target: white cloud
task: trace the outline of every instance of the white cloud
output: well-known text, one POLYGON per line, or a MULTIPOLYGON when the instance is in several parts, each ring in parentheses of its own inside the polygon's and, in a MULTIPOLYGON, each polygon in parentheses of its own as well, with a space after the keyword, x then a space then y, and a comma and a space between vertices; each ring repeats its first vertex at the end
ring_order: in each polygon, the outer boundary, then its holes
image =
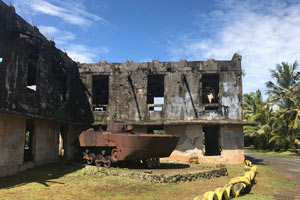
POLYGON ((274 69, 276 64, 286 61, 291 63, 300 58, 300 50, 299 46, 300 42, 300 3, 294 2, 289 2, 289 4, 284 1, 259 1, 251 0, 238 2, 229 0, 225 1, 217 1, 217 9, 205 16, 201 15, 198 19, 199 30, 195 33, 190 33, 180 37, 179 39, 169 41, 169 52, 174 59, 186 58, 192 60, 212 58, 218 59, 230 59, 236 51, 243 56, 242 66, 246 71, 246 77, 244 77, 244 92, 256 91, 259 88, 263 90, 265 89, 264 83, 271 79, 269 70, 274 69), (200 37, 204 30, 211 35, 209 37, 200 37))
POLYGON ((109 49, 105 47, 91 48, 88 47, 84 45, 73 44, 68 46, 67 46, 65 50, 69 56, 71 58, 75 61, 78 61, 84 63, 90 63, 98 61, 96 59, 100 60, 99 59, 99 55, 108 53, 109 51, 109 49))
POLYGON ((58 47, 63 50, 66 51, 70 58, 71 58, 75 61, 86 63, 90 63, 99 61, 99 56, 105 54, 109 52, 109 49, 106 47, 101 47, 93 48, 80 44, 76 44, 73 40, 77 39, 76 38, 75 34, 71 33, 72 32, 62 31, 60 30, 55 27, 49 26, 40 26, 39 28, 40 32, 44 34, 48 39, 50 39, 54 40, 58 47))
POLYGON ((59 30, 58 28, 50 26, 39 26, 39 28, 40 32, 50 40, 54 40, 56 44, 60 46, 60 45, 64 45, 69 42, 75 39, 76 39, 76 35, 70 32, 66 31, 59 30))
POLYGON ((105 25, 109 23, 102 18, 95 14, 90 13, 85 10, 85 6, 81 1, 77 0, 66 0, 62 1, 56 0, 25 0, 27 1, 20 0, 16 0, 13 4, 16 8, 17 12, 28 17, 39 14, 44 14, 54 16, 59 18, 67 23, 83 26, 88 26, 95 22, 99 22, 105 25))

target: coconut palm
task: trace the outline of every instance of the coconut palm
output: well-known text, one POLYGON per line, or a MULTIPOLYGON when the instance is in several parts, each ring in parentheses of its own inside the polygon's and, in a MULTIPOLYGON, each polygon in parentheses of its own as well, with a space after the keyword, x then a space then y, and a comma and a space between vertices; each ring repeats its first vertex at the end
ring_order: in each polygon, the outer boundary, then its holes
POLYGON ((269 89, 267 91, 269 95, 268 101, 271 103, 277 103, 280 107, 279 114, 280 112, 280 120, 284 120, 285 126, 284 124, 286 134, 290 143, 290 147, 292 151, 296 152, 295 141, 298 131, 299 125, 299 90, 300 72, 297 71, 298 67, 298 63, 294 62, 291 66, 287 63, 283 62, 281 65, 277 65, 275 70, 271 70, 271 76, 276 80, 276 84, 271 81, 267 82, 266 85, 269 89))
POLYGON ((253 92, 249 94, 245 94, 244 96, 243 109, 244 115, 244 119, 250 122, 253 122, 258 124, 255 126, 245 126, 244 128, 244 132, 245 136, 250 136, 248 137, 254 138, 254 145, 256 148, 260 148, 264 149, 268 147, 269 146, 269 142, 272 136, 273 134, 274 136, 273 130, 273 126, 276 120, 272 109, 267 103, 263 101, 261 93, 258 89, 255 93, 253 92))

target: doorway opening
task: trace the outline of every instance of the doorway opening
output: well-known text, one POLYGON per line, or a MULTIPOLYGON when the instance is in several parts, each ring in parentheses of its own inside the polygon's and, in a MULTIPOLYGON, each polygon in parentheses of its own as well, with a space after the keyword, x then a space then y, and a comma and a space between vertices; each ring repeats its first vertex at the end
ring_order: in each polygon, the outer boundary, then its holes
POLYGON ((204 155, 207 156, 212 156, 219 155, 221 154, 220 135, 220 126, 218 125, 213 125, 209 126, 203 126, 204 140, 203 148, 204 146, 204 155))
POLYGON ((26 120, 25 138, 24 147, 24 162, 28 162, 33 161, 33 144, 34 126, 34 120, 26 120))
POLYGON ((59 151, 58 153, 59 157, 65 157, 66 155, 67 139, 67 126, 63 125, 60 126, 59 135, 59 151))

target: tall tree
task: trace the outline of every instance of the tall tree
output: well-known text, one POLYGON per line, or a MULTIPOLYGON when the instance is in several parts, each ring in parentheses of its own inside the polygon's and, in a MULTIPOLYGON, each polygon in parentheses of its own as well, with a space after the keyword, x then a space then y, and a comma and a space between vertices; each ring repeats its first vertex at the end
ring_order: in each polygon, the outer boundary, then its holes
POLYGON ((298 87, 300 79, 300 72, 297 71, 299 66, 297 62, 295 62, 291 65, 283 61, 282 64, 276 66, 276 70, 271 70, 271 76, 275 79, 276 83, 270 81, 265 84, 269 88, 267 91, 269 95, 268 102, 277 104, 280 108, 279 113, 282 113, 281 118, 285 123, 285 130, 288 136, 288 137, 292 151, 296 152, 295 140, 298 132, 298 121, 299 113, 296 112, 297 108, 299 109, 299 102, 297 102, 299 95, 299 91, 298 87))
POLYGON ((254 144, 255 147, 258 148, 265 149, 270 146, 269 143, 273 141, 270 140, 273 135, 274 135, 273 130, 273 126, 276 120, 275 116, 274 118, 274 113, 270 106, 265 102, 263 101, 262 96, 260 90, 257 90, 255 93, 253 92, 244 95, 243 108, 244 119, 250 122, 254 122, 258 124, 254 126, 245 126, 244 129, 245 136, 249 136, 249 137, 253 138, 254 144))

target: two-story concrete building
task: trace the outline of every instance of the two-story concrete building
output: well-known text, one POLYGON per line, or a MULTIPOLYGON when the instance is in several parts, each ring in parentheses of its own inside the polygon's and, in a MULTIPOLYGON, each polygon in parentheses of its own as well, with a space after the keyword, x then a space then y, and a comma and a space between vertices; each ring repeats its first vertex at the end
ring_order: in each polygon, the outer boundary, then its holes
POLYGON ((169 159, 186 161, 192 156, 198 156, 200 162, 242 163, 244 159, 243 146, 244 142, 243 137, 242 106, 242 83, 241 56, 236 53, 230 61, 218 61, 211 59, 204 61, 192 61, 182 60, 178 62, 163 62, 157 61, 136 63, 129 61, 125 63, 109 63, 102 61, 98 63, 88 64, 83 63, 79 65, 81 77, 89 92, 89 101, 94 114, 95 121, 94 126, 104 125, 111 121, 123 121, 134 125, 134 132, 163 133, 172 134, 180 136, 180 141, 169 159))

